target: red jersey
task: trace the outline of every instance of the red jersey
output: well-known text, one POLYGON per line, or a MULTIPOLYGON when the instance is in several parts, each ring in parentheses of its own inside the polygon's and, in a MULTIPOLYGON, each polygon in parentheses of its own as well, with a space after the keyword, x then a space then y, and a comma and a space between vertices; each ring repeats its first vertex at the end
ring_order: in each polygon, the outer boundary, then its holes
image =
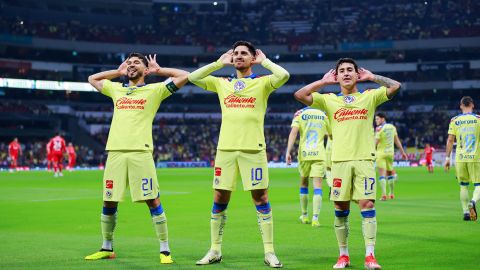
POLYGON ((75 151, 74 146, 67 146, 67 147, 66 149, 69 156, 74 156, 76 155, 75 151))
POLYGON ((50 152, 50 153, 55 154, 64 154, 62 153, 66 152, 66 144, 64 139, 60 136, 54 136, 47 145, 50 152))
POLYGON ((435 150, 435 148, 431 147, 426 148, 428 147, 426 147, 424 151, 425 155, 425 158, 431 160, 432 158, 433 153, 435 150))
POLYGON ((14 156, 18 156, 19 152, 21 151, 21 147, 19 143, 17 142, 13 141, 9 144, 8 148, 9 152, 9 155, 14 156))

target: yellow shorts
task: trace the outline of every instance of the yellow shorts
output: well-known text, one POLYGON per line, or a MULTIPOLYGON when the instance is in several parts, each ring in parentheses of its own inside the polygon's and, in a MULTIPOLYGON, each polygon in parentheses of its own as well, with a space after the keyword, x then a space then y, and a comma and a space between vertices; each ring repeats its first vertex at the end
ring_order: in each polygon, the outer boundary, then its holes
POLYGON ((327 151, 326 154, 326 159, 325 164, 326 168, 330 168, 332 167, 331 154, 332 154, 331 151, 327 151))
POLYGON ((325 162, 322 160, 308 160, 304 161, 300 161, 298 165, 299 172, 302 177, 309 177, 324 178, 325 176, 325 162))
POLYGON ((132 201, 141 201, 158 198, 159 194, 159 190, 155 166, 152 153, 148 151, 109 151, 104 173, 103 182, 103 201, 122 201, 128 185, 130 189, 132 201))
POLYGON ((480 182, 480 162, 457 162, 455 165, 456 173, 458 182, 467 184, 468 183, 479 184, 480 182))
POLYGON ((375 200, 376 196, 376 177, 373 160, 355 160, 353 161, 332 162, 332 176, 333 180, 330 198, 332 201, 371 200, 375 200))
POLYGON ((388 171, 393 171, 394 167, 393 166, 393 159, 394 161, 393 155, 378 155, 376 159, 376 164, 377 168, 382 169, 384 169, 388 171))
POLYGON ((236 150, 229 151, 225 150, 217 150, 213 181, 213 189, 229 190, 232 191, 236 190, 236 181, 239 175, 241 176, 244 190, 267 189, 269 184, 268 164, 265 150, 256 151, 236 150))

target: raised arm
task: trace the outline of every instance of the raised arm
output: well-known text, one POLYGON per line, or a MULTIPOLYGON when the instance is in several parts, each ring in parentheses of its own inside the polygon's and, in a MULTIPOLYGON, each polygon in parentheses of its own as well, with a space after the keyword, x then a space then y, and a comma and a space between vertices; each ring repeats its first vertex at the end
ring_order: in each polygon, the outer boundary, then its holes
POLYGON ((290 165, 292 163, 291 152, 297 136, 299 128, 294 126, 294 128, 293 126, 289 135, 288 140, 286 152, 286 158, 285 158, 287 165, 290 165))
POLYGON ((401 83, 392 79, 380 75, 374 74, 370 71, 360 67, 359 72, 359 80, 357 81, 371 81, 379 84, 387 88, 387 97, 390 99, 394 97, 399 91, 401 87, 401 83))
POLYGON ((88 81, 97 91, 101 92, 103 88, 103 82, 105 79, 109 80, 123 76, 127 75, 127 68, 128 66, 125 60, 118 68, 117 70, 110 70, 101 72, 91 75, 88 77, 88 81))
POLYGON ((183 87, 188 81, 188 77, 189 73, 186 71, 178 69, 160 67, 158 63, 156 61, 156 54, 152 55, 154 56, 149 55, 148 57, 147 55, 148 69, 148 74, 151 75, 156 75, 171 78, 176 87, 179 88, 183 87))
POLYGON ((202 88, 206 89, 206 83, 201 80, 208 76, 213 72, 222 68, 226 65, 232 65, 233 57, 232 59, 233 50, 229 50, 220 57, 217 61, 204 66, 196 70, 188 75, 188 80, 193 83, 202 88))
POLYGON ((335 74, 335 70, 332 69, 324 75, 322 79, 311 83, 305 86, 296 92, 295 91, 294 97, 300 102, 308 106, 312 105, 313 102, 312 93, 317 91, 323 87, 328 86, 326 85, 336 84, 337 82, 335 74))
POLYGON ((271 83, 272 85, 275 89, 280 87, 287 82, 290 76, 290 75, 287 70, 269 60, 261 50, 257 49, 256 51, 256 55, 255 60, 252 64, 260 64, 265 68, 271 71, 272 72, 271 79, 271 83))
POLYGON ((446 152, 445 165, 445 169, 447 172, 450 168, 450 158, 453 148, 453 147, 455 140, 455 135, 449 134, 448 137, 446 147, 446 152))
POLYGON ((406 153, 403 148, 403 147, 399 138, 396 134, 394 137, 394 142, 397 147, 400 151, 402 155, 403 159, 407 160, 408 158, 408 157, 406 153))

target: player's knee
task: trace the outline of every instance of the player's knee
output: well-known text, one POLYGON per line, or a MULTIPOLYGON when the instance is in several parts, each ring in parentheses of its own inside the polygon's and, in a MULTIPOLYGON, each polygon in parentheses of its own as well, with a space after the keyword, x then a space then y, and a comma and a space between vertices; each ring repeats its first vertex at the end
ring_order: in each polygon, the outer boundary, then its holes
POLYGON ((266 189, 263 189, 259 190, 252 190, 252 198, 254 201, 256 205, 263 204, 269 203, 268 202, 268 194, 266 189))
POLYGON ((370 200, 361 200, 359 203, 360 209, 367 209, 374 208, 375 204, 374 205, 374 201, 370 200))
POLYGON ((112 201, 104 201, 103 207, 108 208, 117 208, 118 204, 118 202, 112 201))

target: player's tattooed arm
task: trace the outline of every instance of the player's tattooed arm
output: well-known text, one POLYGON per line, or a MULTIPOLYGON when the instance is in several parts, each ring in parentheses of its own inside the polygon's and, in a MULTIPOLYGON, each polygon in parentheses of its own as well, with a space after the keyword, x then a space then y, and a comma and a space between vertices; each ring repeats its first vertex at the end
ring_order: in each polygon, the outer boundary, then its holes
POLYGON ((360 67, 359 72, 359 81, 372 81, 381 85, 387 88, 387 95, 389 99, 390 99, 398 93, 401 87, 401 83, 397 81, 390 78, 375 74, 374 74, 370 71, 360 67))

